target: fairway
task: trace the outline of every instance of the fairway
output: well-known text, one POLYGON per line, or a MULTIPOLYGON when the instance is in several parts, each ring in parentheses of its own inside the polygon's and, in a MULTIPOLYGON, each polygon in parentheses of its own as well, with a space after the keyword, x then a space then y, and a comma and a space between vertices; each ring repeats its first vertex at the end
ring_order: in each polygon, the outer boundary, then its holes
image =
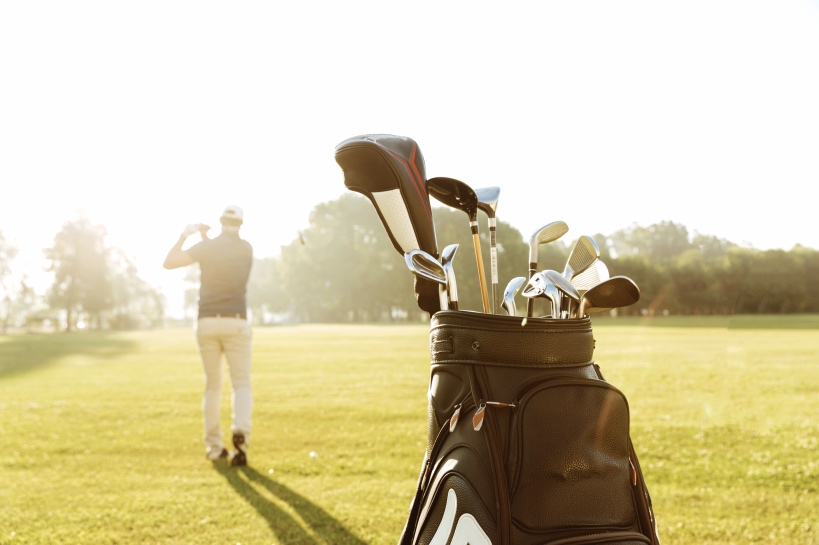
MULTIPOLYGON (((134 544, 314 544, 395 545, 403 526, 425 449, 429 352, 426 324, 393 326, 311 325, 254 329, 253 372, 254 411, 248 468, 232 468, 205 460, 201 434, 201 367, 192 330, 4 336, 0 345, 0 545, 69 543, 134 544)), ((663 544, 680 545, 770 543, 799 545, 819 544, 817 447, 819 442, 819 321, 816 316, 788 317, 768 316, 751 318, 595 320, 595 358, 606 378, 625 392, 631 408, 631 433, 653 501, 663 544)), ((223 397, 223 426, 229 430, 229 389, 226 382, 223 397)))

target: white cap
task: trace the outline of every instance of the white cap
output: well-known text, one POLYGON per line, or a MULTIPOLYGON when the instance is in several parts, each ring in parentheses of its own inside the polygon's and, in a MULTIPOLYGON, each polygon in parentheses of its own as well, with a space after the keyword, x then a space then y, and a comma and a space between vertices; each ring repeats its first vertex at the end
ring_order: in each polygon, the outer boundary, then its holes
POLYGON ((243 210, 239 207, 234 205, 230 205, 225 208, 222 214, 221 219, 227 219, 238 220, 240 223, 243 222, 243 210))

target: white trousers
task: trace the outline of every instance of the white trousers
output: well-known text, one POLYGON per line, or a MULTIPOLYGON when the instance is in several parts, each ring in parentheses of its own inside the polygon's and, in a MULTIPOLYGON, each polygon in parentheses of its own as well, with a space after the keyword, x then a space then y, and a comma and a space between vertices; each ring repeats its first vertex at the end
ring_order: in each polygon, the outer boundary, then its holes
POLYGON ((245 436, 245 443, 248 444, 251 425, 252 396, 250 385, 251 359, 251 326, 245 319, 230 317, 205 317, 198 320, 196 333, 205 375, 205 390, 203 398, 204 440, 207 449, 219 449, 223 448, 220 418, 220 406, 222 390, 222 354, 226 358, 229 370, 232 390, 232 432, 242 432, 245 436))

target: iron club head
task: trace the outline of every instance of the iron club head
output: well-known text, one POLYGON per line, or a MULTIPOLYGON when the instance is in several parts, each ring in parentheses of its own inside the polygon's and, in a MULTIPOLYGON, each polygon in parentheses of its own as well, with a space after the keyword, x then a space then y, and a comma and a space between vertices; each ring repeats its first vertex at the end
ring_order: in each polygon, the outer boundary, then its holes
POLYGON ((458 244, 450 244, 444 248, 441 254, 441 263, 445 272, 446 278, 446 286, 448 298, 448 308, 451 310, 458 310, 458 300, 456 278, 453 265, 454 257, 459 246, 458 244))
POLYGON ((537 271, 538 253, 538 249, 539 245, 557 240, 565 234, 568 230, 568 225, 562 221, 555 221, 544 226, 533 233, 529 241, 529 266, 530 276, 537 271))
POLYGON ((577 274, 581 273, 589 268, 598 259, 600 254, 598 246, 592 237, 583 234, 575 243, 571 250, 565 267, 563 273, 564 277, 570 280, 577 274))
POLYGON ((502 307, 506 310, 508 315, 515 316, 517 313, 515 301, 515 296, 522 285, 526 282, 526 278, 522 276, 513 278, 509 281, 504 291, 503 298, 502 307))
POLYGON ((603 261, 598 259, 587 269, 581 273, 574 276, 571 281, 581 296, 589 289, 603 281, 610 278, 609 270, 603 261))
POLYGON ((448 309, 447 290, 447 278, 444 266, 428 253, 419 249, 413 249, 405 254, 405 262, 410 270, 416 277, 425 279, 439 285, 439 295, 440 309, 448 309))
POLYGON ((578 304, 580 300, 580 296, 576 289, 566 277, 554 270, 545 270, 543 273, 548 281, 552 283, 562 294, 561 299, 567 301, 563 304, 558 306, 557 313, 553 317, 566 317, 572 315, 572 310, 574 305, 578 304))

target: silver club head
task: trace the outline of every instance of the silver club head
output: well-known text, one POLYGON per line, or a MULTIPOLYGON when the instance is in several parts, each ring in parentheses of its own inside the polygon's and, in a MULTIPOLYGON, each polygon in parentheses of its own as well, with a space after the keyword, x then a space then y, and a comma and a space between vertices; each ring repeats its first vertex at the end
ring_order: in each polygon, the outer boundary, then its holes
POLYGON ((571 280, 571 282, 582 296, 587 290, 604 281, 610 278, 609 270, 604 262, 598 259, 593 265, 581 273, 574 276, 571 280))
POLYGON ((547 284, 542 296, 550 300, 551 302, 551 318, 560 318, 560 305, 562 297, 561 291, 551 282, 547 284))
POLYGON ((522 292, 523 296, 533 300, 537 298, 545 298, 550 300, 551 304, 551 312, 550 316, 554 318, 559 317, 560 308, 561 292, 549 279, 544 272, 536 272, 529 281, 522 292))
POLYGON ((444 248, 441 254, 441 263, 445 272, 447 282, 446 287, 448 299, 448 308, 451 310, 458 310, 458 300, 456 279, 453 264, 454 257, 458 248, 459 244, 450 244, 444 248))
POLYGON ((531 299, 539 296, 543 294, 549 281, 543 272, 535 272, 528 281, 526 285, 521 292, 523 296, 531 299))
POLYGON ((547 280, 553 284, 562 293, 561 300, 566 300, 563 304, 558 306, 557 314, 552 314, 554 318, 571 316, 573 308, 580 302, 580 295, 576 289, 566 277, 554 270, 545 270, 543 273, 547 280))
POLYGON ((433 256, 423 250, 413 249, 405 254, 405 261, 410 271, 418 277, 437 283, 439 286, 439 297, 441 310, 448 310, 447 285, 447 280, 446 273, 442 264, 436 260, 433 256))
POLYGON ((486 213, 490 219, 495 218, 499 198, 500 188, 496 186, 489 187, 477 188, 474 191, 477 196, 479 209, 486 213))
POLYGON ((538 252, 538 248, 540 244, 548 243, 557 240, 565 234, 569 229, 567 224, 562 221, 555 221, 544 226, 531 235, 529 242, 529 264, 530 276, 537 270, 538 252))
POLYGON ((506 310, 508 315, 513 316, 517 315, 515 300, 515 296, 522 285, 526 282, 526 278, 522 276, 516 277, 510 280, 505 289, 503 296, 502 308, 506 310))
MULTIPOLYGON (((564 235, 569 229, 567 224, 562 221, 556 221, 545 225, 533 233, 529 241, 529 275, 530 279, 537 271, 538 259, 538 249, 541 244, 555 241, 564 235)), ((530 299, 527 306, 527 317, 532 316, 534 301, 530 299)))
POLYGON ((578 311, 578 317, 582 317, 587 314, 591 314, 603 312, 616 308, 628 306, 637 302, 640 297, 639 287, 629 278, 625 276, 614 276, 589 289, 582 297, 578 311))
POLYGON ((563 272, 563 276, 570 280, 576 275, 588 269, 594 262, 598 260, 600 254, 598 246, 592 237, 583 234, 575 243, 570 253, 565 267, 563 272))

